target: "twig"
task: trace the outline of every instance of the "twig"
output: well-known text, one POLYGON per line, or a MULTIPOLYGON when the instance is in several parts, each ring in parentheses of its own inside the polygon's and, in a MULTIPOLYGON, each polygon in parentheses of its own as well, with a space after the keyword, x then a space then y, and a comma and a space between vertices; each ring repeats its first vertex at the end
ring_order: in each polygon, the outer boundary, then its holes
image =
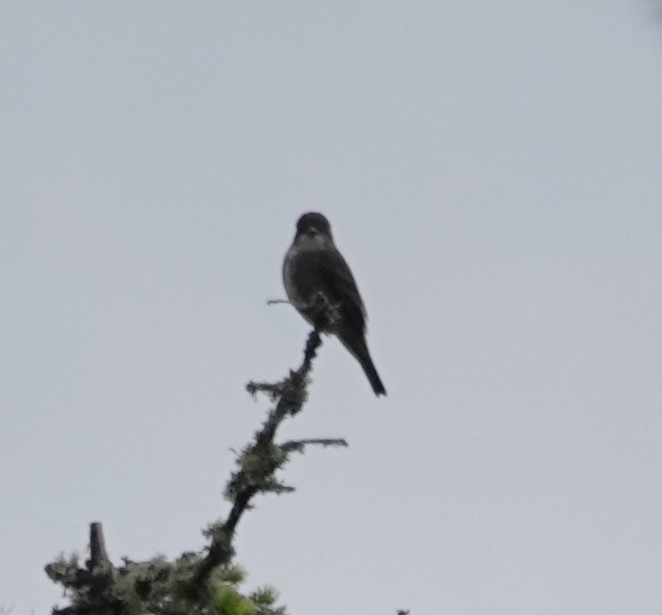
POLYGON ((300 452, 304 450, 305 446, 310 445, 319 445, 324 447, 333 446, 339 446, 348 447, 348 442, 344 439, 306 439, 302 440, 295 440, 286 442, 280 445, 280 448, 286 451, 295 451, 300 452))

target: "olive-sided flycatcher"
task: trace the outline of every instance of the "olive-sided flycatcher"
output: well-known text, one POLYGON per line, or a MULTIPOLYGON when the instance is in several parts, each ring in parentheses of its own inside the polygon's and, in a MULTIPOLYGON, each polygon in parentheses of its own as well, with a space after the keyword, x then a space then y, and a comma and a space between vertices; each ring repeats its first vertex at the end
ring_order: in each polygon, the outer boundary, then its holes
POLYGON ((376 395, 386 395, 386 391, 372 361, 366 342, 366 312, 353 276, 344 258, 335 246, 328 220, 320 213, 311 212, 302 215, 298 220, 294 240, 285 257, 283 268, 283 279, 286 292, 290 301, 309 323, 318 330, 330 334, 335 334, 361 365, 376 395))

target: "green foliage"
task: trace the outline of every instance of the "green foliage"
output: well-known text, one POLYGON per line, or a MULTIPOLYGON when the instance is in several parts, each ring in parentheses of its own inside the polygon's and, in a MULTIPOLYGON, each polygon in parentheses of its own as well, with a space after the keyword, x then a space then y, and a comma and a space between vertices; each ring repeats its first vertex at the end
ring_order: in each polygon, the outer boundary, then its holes
POLYGON ((116 570, 87 572, 79 568, 79 557, 75 554, 67 558, 63 554, 47 568, 49 576, 63 585, 76 613, 87 615, 112 615, 121 604, 122 615, 246 615, 285 615, 285 609, 273 607, 278 595, 272 588, 260 588, 251 594, 243 594, 240 586, 246 581, 246 571, 237 564, 216 568, 199 591, 192 592, 191 579, 200 562, 200 555, 187 552, 173 563, 160 555, 146 562, 134 562, 127 560, 116 570))
POLYGON ((237 585, 245 581, 246 576, 246 572, 241 566, 237 564, 233 564, 225 571, 223 576, 225 581, 234 585, 237 585))
POLYGON ((272 586, 264 586, 259 588, 251 594, 251 598, 256 605, 266 607, 272 607, 278 599, 278 593, 272 586))
POLYGON ((251 600, 242 596, 231 586, 227 585, 218 589, 211 601, 211 607, 215 615, 256 615, 256 608, 251 600))

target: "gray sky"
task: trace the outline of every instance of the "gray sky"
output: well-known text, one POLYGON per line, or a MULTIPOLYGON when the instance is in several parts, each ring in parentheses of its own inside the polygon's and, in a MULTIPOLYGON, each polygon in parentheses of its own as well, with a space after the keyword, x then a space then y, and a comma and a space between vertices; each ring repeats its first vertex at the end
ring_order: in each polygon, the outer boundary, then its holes
POLYGON ((299 214, 312 208, 326 213, 357 279, 369 313, 369 346, 390 396, 376 400, 357 364, 333 338, 321 348, 307 410, 282 433, 286 437, 346 437, 350 449, 315 451, 293 461, 284 477, 298 492, 264 499, 239 527, 238 560, 249 570, 249 585, 274 584, 293 614, 389 613, 406 606, 415 615, 659 614, 662 609, 662 198, 662 36, 652 3, 643 1, 451 2, 33 2, 24 0, 0 6, 0 348, 0 603, 18 615, 47 612, 60 595, 41 570, 59 551, 84 550, 89 521, 103 521, 111 557, 174 556, 203 545, 200 528, 228 511, 220 496, 234 457, 261 420, 265 403, 253 403, 243 389, 248 379, 278 379, 298 364, 308 327, 288 306, 265 307, 265 299, 283 296, 279 269, 299 214))

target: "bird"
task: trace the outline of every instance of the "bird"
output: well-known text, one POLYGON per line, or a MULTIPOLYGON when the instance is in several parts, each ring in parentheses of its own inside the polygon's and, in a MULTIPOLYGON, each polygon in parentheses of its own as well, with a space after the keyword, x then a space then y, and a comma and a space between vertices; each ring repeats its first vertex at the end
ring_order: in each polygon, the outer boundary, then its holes
POLYGON ((307 321, 319 331, 336 336, 345 347, 357 360, 363 369, 376 396, 386 395, 386 390, 373 363, 366 341, 366 311, 355 280, 347 263, 334 242, 329 221, 322 213, 308 212, 300 216, 297 222, 295 237, 285 256, 282 269, 284 287, 289 301, 307 321))

